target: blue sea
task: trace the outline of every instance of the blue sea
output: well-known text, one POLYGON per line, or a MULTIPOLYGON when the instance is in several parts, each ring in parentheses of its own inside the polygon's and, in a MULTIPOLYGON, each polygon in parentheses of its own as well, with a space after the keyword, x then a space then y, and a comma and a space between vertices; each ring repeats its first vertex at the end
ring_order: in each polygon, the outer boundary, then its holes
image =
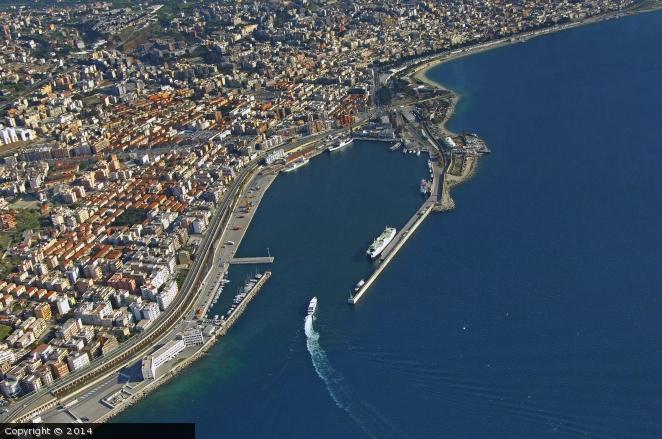
MULTIPOLYGON (((391 152, 382 143, 358 142, 343 150, 314 159, 309 165, 277 179, 266 195, 239 251, 239 256, 275 255, 272 278, 228 335, 185 373, 121 415, 116 421, 195 421, 198 438, 562 438, 662 438, 662 56, 662 13, 657 12, 582 27, 452 61, 430 70, 429 77, 459 92, 462 97, 449 128, 476 132, 486 139, 493 153, 482 160, 473 179, 454 190, 456 210, 430 215, 356 308, 345 304, 351 287, 373 269, 365 256, 366 246, 388 225, 401 227, 422 201, 417 184, 427 173, 426 158, 391 152), (307 301, 314 295, 321 301, 317 319, 304 329, 307 301)), ((254 267, 233 268, 221 307, 254 267)))

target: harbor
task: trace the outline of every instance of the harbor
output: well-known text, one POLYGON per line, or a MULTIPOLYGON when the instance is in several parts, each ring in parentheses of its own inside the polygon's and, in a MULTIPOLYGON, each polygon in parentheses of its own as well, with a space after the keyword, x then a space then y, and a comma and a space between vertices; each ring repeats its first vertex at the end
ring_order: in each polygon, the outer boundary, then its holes
MULTIPOLYGON (((421 180, 420 191, 425 197, 424 201, 404 225, 379 252, 377 257, 369 251, 370 256, 375 260, 376 267, 366 280, 361 280, 350 294, 347 300, 350 305, 355 305, 359 302, 388 265, 432 211, 448 211, 456 206, 451 194, 451 188, 471 178, 481 156, 490 152, 486 144, 478 135, 471 133, 454 134, 446 129, 445 124, 454 111, 458 96, 446 90, 432 90, 421 98, 419 88, 412 82, 409 96, 403 96, 402 100, 405 104, 393 109, 371 126, 372 140, 377 141, 389 140, 392 144, 388 149, 393 152, 402 147, 402 154, 429 154, 428 164, 429 178, 421 180), (396 131, 400 133, 400 137, 392 138, 396 131)), ((364 130, 362 136, 369 132, 364 130)))
POLYGON ((396 235, 379 256, 377 268, 365 282, 359 287, 358 291, 351 293, 347 303, 352 305, 356 305, 393 258, 420 225, 427 217, 433 209, 434 205, 433 201, 427 200, 416 213, 396 235))
MULTIPOLYGON (((449 215, 430 215, 383 272, 354 308, 345 305, 349 290, 361 277, 367 279, 373 268, 364 254, 372 239, 388 225, 400 229, 425 200, 418 193, 419 179, 427 176, 426 157, 387 151, 390 144, 358 144, 311 161, 309 165, 280 178, 270 189, 269 200, 259 207, 264 219, 254 222, 242 243, 246 256, 264 256, 267 244, 276 257, 272 277, 232 331, 189 371, 130 411, 117 421, 163 420, 177 417, 196 420, 206 438, 220 434, 259 437, 265 430, 256 419, 272 418, 277 437, 297 437, 320 424, 318 419, 291 422, 281 414, 294 412, 303 399, 291 389, 302 389, 306 404, 317 408, 333 429, 320 433, 325 437, 356 437, 363 433, 359 427, 347 427, 347 413, 337 407, 310 361, 301 325, 306 306, 314 295, 320 299, 316 327, 333 367, 343 373, 347 389, 376 407, 388 419, 414 437, 424 437, 439 426, 420 403, 422 391, 430 387, 430 403, 448 412, 449 436, 462 436, 468 427, 477 438, 490 429, 499 429, 505 412, 512 425, 521 426, 534 438, 557 426, 586 426, 589 436, 597 425, 601 434, 627 436, 634 424, 640 437, 655 431, 636 424, 636 416, 609 405, 605 411, 594 409, 614 391, 632 384, 637 393, 627 393, 625 401, 655 407, 655 398, 645 392, 646 376, 612 375, 622 363, 608 355, 608 341, 600 335, 607 330, 612 339, 640 343, 643 360, 653 347, 638 329, 633 338, 623 337, 622 328, 630 326, 635 307, 608 284, 609 304, 617 300, 629 313, 611 313, 604 303, 604 289, 578 288, 567 285, 570 270, 604 264, 603 258, 572 259, 590 248, 595 225, 580 221, 583 214, 591 215, 585 202, 564 210, 566 199, 554 199, 526 209, 536 196, 531 187, 546 188, 564 161, 548 153, 554 146, 589 159, 574 139, 559 147, 551 118, 542 147, 531 147, 531 125, 523 123, 529 142, 513 135, 495 135, 515 117, 531 104, 531 94, 516 95, 517 105, 508 101, 510 93, 501 92, 475 104, 482 118, 474 124, 453 124, 481 130, 497 154, 482 160, 478 175, 457 194, 458 209, 449 215), (561 226, 564 234, 543 234, 544 245, 532 249, 531 238, 539 227, 534 220, 548 218, 542 229, 549 232, 561 226), (594 364, 601 376, 590 388, 604 387, 595 398, 586 395, 586 368, 594 364), (370 184, 391 170, 388 160, 402 165, 380 192, 370 184), (325 190, 327 182, 351 180, 360 181, 353 186, 325 190), (497 115, 487 110, 505 101, 514 110, 497 115), (563 359, 579 354, 579 362, 570 364, 573 375, 558 374, 569 366, 563 359), (472 422, 475 411, 488 412, 494 421, 472 422), (541 290, 544 276, 551 276, 560 288, 541 290), (504 405, 491 404, 483 395, 488 392, 504 399, 504 405), (592 329, 585 316, 597 313, 602 325, 592 329), (514 206, 520 206, 528 221, 514 221, 514 206), (522 362, 499 356, 509 349, 515 349, 522 362), (541 423, 532 410, 539 410, 552 421, 541 423), (554 160, 554 168, 540 170, 539 163, 554 160), (344 201, 360 191, 365 196, 352 203, 344 201), (590 414, 577 420, 575 409, 585 410, 590 414), (575 313, 567 303, 579 304, 583 311, 575 313), (398 212, 383 200, 396 199, 398 212), (623 323, 615 329, 608 323, 615 318, 623 323), (384 398, 385 387, 399 398, 384 398), (564 221, 568 214, 578 218, 576 224, 564 221), (349 213, 361 219, 347 225, 349 213), (556 260, 559 251, 568 258, 556 260), (494 263, 503 256, 508 263, 494 263), (194 399, 199 404, 183 404, 194 399)), ((518 78, 515 68, 488 83, 490 90, 500 89, 501 79, 518 78)), ((578 180, 558 181, 569 195, 587 168, 583 168, 578 180)), ((644 330, 654 330, 654 312, 650 312, 644 330)), ((628 288, 624 273, 618 275, 618 288, 628 288)), ((620 257, 625 248, 620 240, 612 241, 620 257)), ((463 162, 458 158, 448 172, 459 172, 463 162)), ((502 429, 500 437, 516 435, 518 429, 502 429)), ((617 205, 601 210, 609 219, 617 205)), ((475 68, 488 78, 491 70, 475 68)), ((494 66, 510 65, 497 59, 494 66)), ((618 351, 628 355, 627 345, 618 351)), ((377 438, 383 430, 372 431, 377 438)))
MULTIPOLYGON (((217 327, 212 331, 207 331, 208 336, 205 342, 179 362, 164 365, 168 368, 158 380, 136 384, 125 383, 120 389, 109 394, 101 400, 102 404, 111 409, 98 418, 98 422, 107 422, 124 410, 142 399, 158 388, 169 382, 180 374, 182 370, 201 358, 210 350, 221 337, 225 336, 246 310, 247 306, 262 289, 271 276, 272 272, 268 271, 260 275, 259 280, 252 286, 243 299, 226 318, 212 323, 213 327, 217 327)), ((63 404, 60 413, 66 415, 76 422, 81 421, 80 413, 74 413, 71 407, 77 404, 79 400, 74 400, 63 404)))

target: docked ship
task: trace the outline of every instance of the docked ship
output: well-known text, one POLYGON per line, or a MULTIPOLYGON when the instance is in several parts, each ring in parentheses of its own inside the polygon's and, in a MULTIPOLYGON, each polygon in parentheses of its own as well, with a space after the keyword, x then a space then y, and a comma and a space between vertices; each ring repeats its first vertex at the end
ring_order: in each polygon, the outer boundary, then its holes
POLYGON ((431 192, 431 184, 428 180, 424 179, 422 179, 420 185, 420 190, 421 194, 426 195, 431 192))
POLYGON ((349 137, 348 138, 342 139, 337 143, 336 143, 328 148, 330 152, 338 150, 345 147, 353 142, 353 138, 349 137))
POLYGON ((314 297, 310 300, 307 311, 307 315, 311 315, 310 316, 314 315, 317 309, 318 300, 317 297, 314 297))
POLYGON ((290 172, 295 170, 302 166, 306 165, 309 161, 310 160, 305 157, 300 157, 282 169, 282 172, 290 172))
POLYGON ((392 241, 396 234, 396 229, 391 227, 386 227, 384 231, 375 239, 366 252, 373 260, 385 249, 388 244, 392 241))

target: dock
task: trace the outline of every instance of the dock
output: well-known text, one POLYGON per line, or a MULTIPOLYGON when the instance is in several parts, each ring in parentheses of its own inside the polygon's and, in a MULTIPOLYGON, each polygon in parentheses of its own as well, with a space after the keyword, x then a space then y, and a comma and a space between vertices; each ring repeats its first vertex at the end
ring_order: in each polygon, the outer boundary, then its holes
POLYGON ((265 257, 252 257, 234 258, 230 260, 230 265, 240 265, 261 264, 269 264, 273 263, 275 258, 272 256, 267 256, 265 257))
MULTIPOLYGON (((441 168, 435 160, 431 164, 432 179, 431 190, 425 201, 381 253, 377 261, 378 265, 376 269, 356 293, 350 295, 348 303, 355 306, 397 253, 432 211, 442 210, 450 197, 446 179, 446 170, 441 168)), ((429 142, 427 146, 431 156, 440 152, 437 145, 428 138, 429 142)))
POLYGON ((432 211, 435 205, 434 199, 430 197, 425 202, 410 219, 404 227, 399 231, 391 242, 382 252, 378 260, 379 264, 377 268, 356 293, 350 296, 348 303, 354 305, 358 302, 389 263, 395 256, 400 249, 413 234, 420 225, 432 211))
POLYGON ((367 136, 352 136, 352 140, 367 141, 384 142, 391 143, 395 143, 401 141, 401 139, 399 138, 376 137, 367 136))
POLYGON ((271 276, 271 271, 266 271, 249 292, 247 294, 245 298, 240 302, 232 313, 224 320, 216 334, 215 338, 225 335, 236 321, 243 313, 247 306, 251 301, 259 292, 266 282, 271 276))

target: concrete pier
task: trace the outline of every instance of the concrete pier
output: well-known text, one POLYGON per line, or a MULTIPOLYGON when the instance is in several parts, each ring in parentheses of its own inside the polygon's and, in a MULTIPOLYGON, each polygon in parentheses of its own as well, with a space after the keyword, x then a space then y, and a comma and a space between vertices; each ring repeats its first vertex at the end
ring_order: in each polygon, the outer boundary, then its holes
POLYGON ((348 299, 348 303, 354 305, 359 301, 388 264, 395 256, 400 249, 430 213, 435 205, 431 196, 417 211, 410 219, 404 227, 399 231, 391 242, 382 252, 378 260, 379 264, 377 268, 366 281, 364 285, 354 294, 348 299))
MULTIPOLYGON (((450 198, 446 177, 446 170, 441 168, 436 160, 431 159, 432 181, 430 194, 422 205, 409 220, 382 252, 377 260, 378 266, 358 291, 349 296, 348 303, 354 305, 359 301, 388 264, 420 225, 432 211, 439 210, 445 210, 450 198)), ((431 158, 439 154, 443 154, 443 150, 432 140, 431 136, 427 135, 423 144, 427 148, 431 158)))
POLYGON ((245 298, 240 302, 232 313, 224 320, 216 334, 216 339, 226 334, 226 333, 241 315, 250 301, 254 298, 266 282, 271 276, 271 272, 267 270, 247 294, 245 298))
POLYGON ((366 141, 385 142, 390 143, 394 143, 399 142, 402 140, 399 138, 383 138, 379 137, 361 136, 352 136, 353 140, 366 141))
POLYGON ((236 265, 257 264, 269 264, 273 263, 275 258, 271 256, 266 257, 253 257, 233 258, 230 262, 231 265, 236 265))

